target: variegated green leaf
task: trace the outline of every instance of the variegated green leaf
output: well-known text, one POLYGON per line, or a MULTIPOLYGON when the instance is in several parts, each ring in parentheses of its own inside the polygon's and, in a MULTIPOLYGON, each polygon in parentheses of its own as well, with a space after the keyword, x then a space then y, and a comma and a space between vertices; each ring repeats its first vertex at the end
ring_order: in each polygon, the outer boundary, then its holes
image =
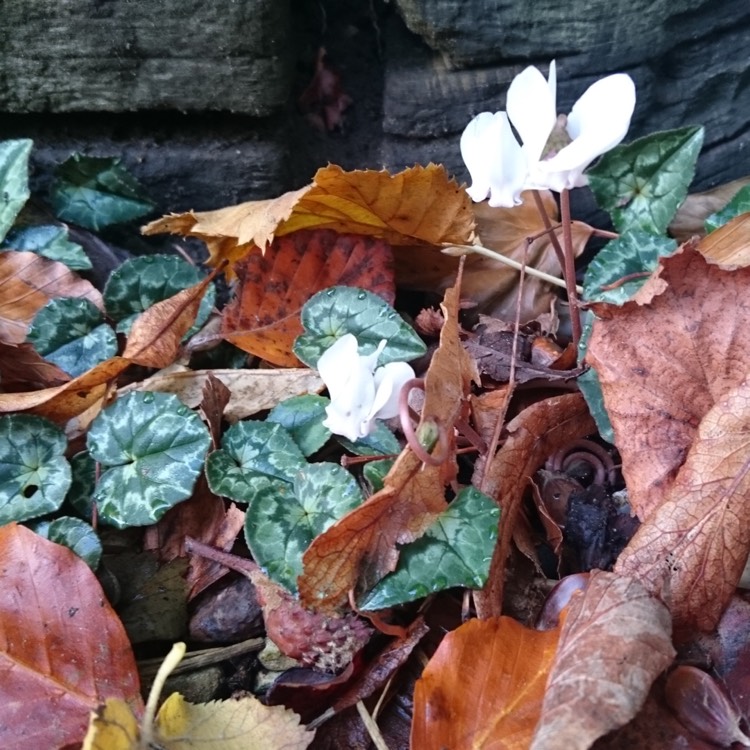
POLYGON ((117 353, 117 341, 116 334, 110 326, 104 323, 102 313, 92 302, 83 298, 57 298, 50 301, 36 314, 27 334, 27 339, 41 355, 75 378, 117 353))
POLYGON ((30 139, 19 139, 0 142, 0 241, 3 239, 15 220, 17 215, 28 199, 29 195, 28 180, 28 159, 33 143, 30 139))
POLYGON ((291 484, 297 471, 307 464, 304 456, 290 435, 281 425, 256 421, 243 421, 231 426, 223 436, 221 448, 210 454, 206 463, 206 475, 210 489, 215 493, 242 502, 250 502, 258 491, 265 491, 270 487, 278 488, 279 483, 291 484))
POLYGON ((148 525, 157 521, 173 506, 191 496, 195 482, 201 471, 210 442, 208 430, 200 418, 172 394, 133 392, 119 399, 95 418, 87 436, 87 446, 91 456, 101 464, 102 471, 93 498, 97 504, 99 516, 103 521, 119 528, 148 525))
POLYGON ((73 517, 64 516, 51 521, 43 521, 32 525, 33 530, 41 536, 63 546, 67 547, 84 560, 92 570, 96 570, 101 559, 102 551, 102 545, 95 531, 88 523, 73 517))
POLYGON ((736 193, 725 207, 707 217, 704 224, 707 234, 717 229, 743 213, 750 212, 750 185, 745 185, 736 193))
POLYGON ((11 231, 6 237, 5 246, 20 251, 31 251, 49 259, 64 263, 73 271, 90 270, 93 265, 81 246, 68 240, 68 231, 66 227, 57 225, 40 225, 11 231))
MULTIPOLYGON (((156 303, 165 300, 198 283, 204 278, 204 274, 194 266, 177 256, 157 254, 130 259, 117 268, 110 276, 104 290, 104 300, 107 313, 118 322, 117 333, 128 333, 136 317, 156 303)), ((210 284, 201 302, 195 323, 185 338, 194 334, 206 321, 215 303, 215 286, 210 284)))
POLYGON ((94 494, 96 483, 96 463, 87 450, 74 455, 70 461, 72 473, 72 481, 65 500, 82 519, 87 520, 92 519, 93 509, 92 498, 94 494))
POLYGON ((63 431, 48 420, 28 414, 0 417, 0 525, 35 518, 57 510, 61 505, 71 483, 71 467, 63 455, 68 444, 63 431))
POLYGON ((267 487, 256 493, 248 507, 245 524, 246 540, 255 560, 265 569, 270 577, 293 592, 297 591, 297 577, 302 573, 302 555, 315 538, 346 513, 361 504, 363 497, 354 477, 339 465, 324 462, 304 466, 294 474, 292 488, 267 487))
POLYGON ((384 578, 358 602, 359 606, 366 610, 376 610, 415 600, 444 589, 459 586, 480 588, 485 585, 498 533, 499 509, 491 499, 471 486, 463 489, 449 507, 436 520, 422 537, 402 548, 396 570, 384 578))
POLYGON ((289 433, 304 455, 309 456, 322 447, 331 436, 330 430, 323 426, 322 422, 326 417, 325 409, 330 403, 330 399, 314 394, 308 394, 289 398, 281 402, 270 411, 265 421, 282 425, 289 433))
POLYGON ((342 436, 336 436, 336 440, 347 450, 357 455, 365 456, 376 455, 396 455, 400 453, 401 447, 397 439, 391 430, 380 420, 376 420, 372 431, 367 435, 354 442, 353 442, 342 436))
POLYGON ((371 292, 356 287, 336 286, 319 292, 311 297, 302 308, 301 319, 305 332, 296 339, 293 349, 298 358, 311 367, 315 367, 321 354, 343 335, 351 332, 358 340, 360 354, 371 354, 382 340, 387 340, 386 345, 378 360, 379 365, 397 361, 407 361, 422 355, 426 350, 424 343, 415 332, 387 302, 371 292))

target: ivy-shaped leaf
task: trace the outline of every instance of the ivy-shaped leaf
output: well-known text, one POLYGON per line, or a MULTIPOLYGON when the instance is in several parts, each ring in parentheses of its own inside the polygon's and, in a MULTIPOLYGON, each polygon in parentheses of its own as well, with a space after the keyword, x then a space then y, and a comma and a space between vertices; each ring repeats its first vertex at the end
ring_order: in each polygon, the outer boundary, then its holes
POLYGON ((37 352, 72 376, 77 377, 117 353, 117 337, 112 328, 103 322, 103 316, 100 310, 89 300, 82 298, 56 298, 47 303, 35 316, 27 334, 27 341, 33 344, 37 352))
POLYGON ((302 308, 301 319, 305 332, 296 339, 293 349, 296 356, 310 367, 315 367, 321 354, 339 338, 348 333, 352 334, 358 339, 360 355, 372 353, 383 338, 388 342, 378 360, 379 365, 397 361, 407 361, 422 355, 426 350, 425 344, 414 331, 388 303, 378 296, 366 290, 353 287, 335 286, 313 295, 302 308))
POLYGON ((269 488, 279 491, 279 484, 291 484, 297 471, 306 465, 304 456, 288 432, 279 424, 254 421, 237 422, 228 429, 222 439, 221 448, 210 454, 206 463, 206 475, 211 492, 242 502, 251 502, 256 494, 269 488))
POLYGON ((72 473, 72 481, 65 499, 67 505, 84 520, 92 519, 93 509, 93 497, 96 485, 96 462, 87 451, 81 451, 73 456, 70 461, 72 473))
POLYGON ((0 418, 0 525, 35 518, 57 510, 62 503, 71 483, 71 468, 64 455, 67 445, 65 434, 56 425, 40 417, 28 415, 14 415, 0 418))
POLYGON ((415 600, 444 589, 457 586, 480 588, 486 583, 491 559, 497 538, 500 510, 490 498, 472 487, 464 488, 421 538, 402 548, 396 570, 384 578, 358 602, 361 609, 376 610, 415 600))
POLYGON ((88 523, 73 517, 64 516, 54 520, 38 522, 32 526, 34 531, 41 536, 63 546, 67 547, 84 560, 92 570, 96 570, 101 559, 102 551, 102 545, 95 531, 88 523))
MULTIPOLYGON (((608 414, 605 407, 601 385, 597 373, 590 367, 577 378, 577 383, 593 417, 600 435, 605 441, 614 444, 614 431, 608 414)), ((592 311, 588 310, 583 313, 582 321, 583 325, 582 335, 578 346, 579 364, 583 364, 595 317, 592 311)))
POLYGON ((293 592, 297 592, 297 578, 302 572, 302 555, 315 538, 346 513, 361 504, 363 497, 355 478, 341 466, 323 462, 304 466, 294 474, 292 487, 280 490, 270 485, 255 494, 248 507, 245 524, 246 540, 255 560, 263 567, 271 578, 293 592))
POLYGON ((733 197, 726 206, 719 211, 709 216, 705 221, 705 227, 707 234, 717 229, 743 213, 750 212, 750 185, 744 185, 733 197))
POLYGON ((336 436, 336 440, 347 450, 357 455, 365 456, 376 455, 392 455, 400 453, 401 447, 398 440, 390 429, 380 420, 376 420, 372 431, 367 435, 354 442, 353 442, 342 436, 336 436))
POLYGON ((31 251, 49 259, 64 263, 73 271, 88 270, 92 269, 92 263, 80 245, 69 241, 67 227, 55 225, 41 225, 11 231, 6 237, 5 246, 20 251, 31 251))
POLYGON ((191 496, 195 482, 201 471, 210 442, 209 432, 201 419, 172 394, 133 392, 117 400, 95 418, 87 436, 87 447, 92 457, 101 464, 102 471, 93 498, 96 503, 101 520, 118 528, 149 525, 157 521, 173 506, 191 496))
POLYGON ((34 141, 27 139, 19 139, 0 142, 0 241, 5 237, 8 231, 13 224, 19 212, 29 198, 28 177, 28 159, 34 141))
POLYGON ((589 264, 584 279, 584 300, 589 301, 600 301, 620 305, 632 297, 645 282, 650 274, 657 268, 660 258, 672 254, 677 248, 677 241, 665 236, 658 236, 638 230, 630 230, 605 245, 589 264))
MULTIPOLYGON (((156 303, 165 300, 198 283, 204 278, 204 273, 180 257, 169 255, 157 254, 130 259, 113 271, 108 280, 104 290, 104 300, 107 313, 118 322, 117 333, 128 333, 136 317, 156 303)), ((215 286, 210 284, 201 302, 195 323, 185 337, 185 339, 197 332, 206 321, 215 303, 215 286)))
POLYGON ((618 146, 602 156, 597 165, 588 171, 589 184, 599 206, 609 212, 615 226, 620 234, 634 228, 656 235, 664 234, 670 222, 687 195, 687 191, 695 172, 695 165, 704 139, 704 129, 700 127, 688 127, 653 134, 639 139, 629 144, 618 146))
POLYGON ((148 198, 139 182, 122 166, 118 158, 91 157, 75 154, 56 168, 50 196, 53 209, 59 219, 74 223, 91 230, 98 231, 108 226, 137 219, 152 211, 155 204, 148 198))
POLYGON ((286 429, 305 456, 309 456, 322 447, 331 436, 331 431, 322 424, 326 416, 325 408, 330 404, 330 399, 314 394, 308 394, 289 398, 281 402, 271 410, 267 417, 266 422, 280 424, 286 429))

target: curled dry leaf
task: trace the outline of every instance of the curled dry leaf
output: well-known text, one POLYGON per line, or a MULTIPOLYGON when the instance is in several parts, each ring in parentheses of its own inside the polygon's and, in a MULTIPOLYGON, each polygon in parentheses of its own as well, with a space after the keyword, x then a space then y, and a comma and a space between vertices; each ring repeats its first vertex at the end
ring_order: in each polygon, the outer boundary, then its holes
POLYGON ((414 712, 410 746, 422 750, 440 750, 444 748, 471 748, 475 750, 527 750, 540 714, 548 675, 558 643, 559 629, 544 631, 529 630, 508 616, 483 620, 471 620, 446 635, 416 684, 414 695, 414 712))
POLYGON ((59 386, 71 380, 70 375, 62 370, 56 365, 46 360, 37 353, 32 344, 26 343, 15 345, 7 344, 0 341, 0 380, 4 391, 18 391, 24 388, 42 388, 59 386))
POLYGON ((709 234, 699 243, 698 248, 703 255, 710 263, 714 263, 724 270, 734 270, 738 268, 744 268, 750 265, 750 214, 746 213, 738 216, 709 234))
POLYGON ((746 381, 721 397, 701 421, 686 460, 663 502, 640 528, 617 560, 616 570, 644 581, 652 590, 659 591, 668 579, 672 611, 676 628, 697 627, 704 630, 713 629, 734 592, 750 552, 750 504, 746 501, 750 493, 750 382, 746 381))
POLYGON ((60 297, 76 297, 88 299, 99 309, 103 309, 102 297, 90 282, 83 280, 62 263, 44 258, 33 252, 8 251, 0 253, 0 289, 2 289, 2 299, 0 303, 0 340, 6 343, 17 344, 25 340, 29 325, 38 311, 52 299, 60 297))
POLYGON ((749 268, 728 272, 706 261, 700 252, 687 245, 674 255, 662 260, 650 282, 659 283, 663 291, 645 296, 646 304, 630 301, 621 306, 596 305, 596 313, 602 317, 595 321, 586 358, 599 375, 606 409, 614 428, 615 441, 622 458, 622 469, 629 491, 629 502, 641 520, 647 520, 666 499, 694 440, 700 422, 717 401, 743 381, 750 368, 750 350, 747 346, 747 332, 750 328, 749 268))
POLYGON ((591 575, 585 593, 572 598, 548 681, 539 723, 530 750, 587 750, 596 739, 630 721, 644 703, 654 680, 669 666, 675 655, 671 640, 671 622, 669 610, 637 581, 611 573, 599 571, 591 575))
POLYGON ((341 233, 356 233, 381 238, 394 245, 424 242, 431 244, 451 243, 464 244, 473 241, 474 220, 469 197, 447 174, 442 166, 431 164, 426 167, 415 166, 392 176, 388 171, 360 170, 347 172, 335 165, 319 169, 311 185, 271 200, 250 202, 210 212, 173 215, 152 222, 142 229, 147 234, 166 232, 198 237, 206 242, 210 255, 210 263, 217 266, 223 258, 233 264, 255 249, 264 250, 273 239, 302 229, 325 228, 341 233))
POLYGON ((264 254, 251 253, 234 267, 239 279, 235 297, 225 309, 222 322, 222 336, 241 349, 256 355, 276 365, 293 367, 301 364, 291 350, 294 340, 304 331, 299 317, 302 306, 317 292, 335 285, 362 287, 378 295, 392 304, 395 297, 392 255, 390 245, 381 239, 318 229, 300 231, 275 239, 264 254))
POLYGON ((455 474, 455 455, 453 449, 453 424, 465 408, 471 380, 477 377, 473 364, 461 345, 457 320, 459 289, 455 286, 446 292, 442 307, 446 322, 441 330, 440 345, 433 357, 425 379, 425 398, 420 424, 437 426, 448 438, 449 445, 436 448, 447 452, 442 465, 423 465, 421 460, 407 445, 384 480, 384 488, 341 519, 313 541, 303 557, 303 575, 298 579, 301 602, 306 606, 323 611, 334 611, 347 605, 348 592, 353 589, 357 594, 368 590, 385 575, 395 569, 399 555, 397 547, 420 537, 439 513, 445 509, 444 486, 455 474))

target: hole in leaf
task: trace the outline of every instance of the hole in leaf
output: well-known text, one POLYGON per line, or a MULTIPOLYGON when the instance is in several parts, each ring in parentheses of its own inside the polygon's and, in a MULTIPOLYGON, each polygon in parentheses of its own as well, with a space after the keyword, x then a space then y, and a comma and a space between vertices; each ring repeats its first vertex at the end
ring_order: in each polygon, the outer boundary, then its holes
POLYGON ((22 493, 25 498, 29 498, 33 496, 37 492, 39 488, 37 485, 27 485, 23 490, 22 493))

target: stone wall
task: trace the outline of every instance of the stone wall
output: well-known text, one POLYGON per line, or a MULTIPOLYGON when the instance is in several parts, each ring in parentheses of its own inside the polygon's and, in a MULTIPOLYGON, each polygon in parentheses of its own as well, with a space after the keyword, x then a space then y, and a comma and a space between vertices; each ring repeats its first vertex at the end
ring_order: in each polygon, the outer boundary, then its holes
POLYGON ((74 150, 100 155, 120 155, 146 185, 162 211, 212 208, 249 199, 272 196, 308 182, 316 168, 331 161, 347 168, 402 168, 414 163, 441 162, 461 180, 467 178, 457 146, 464 124, 478 111, 501 109, 510 79, 528 63, 545 68, 554 56, 558 66, 558 108, 565 111, 592 80, 610 72, 627 71, 636 80, 638 100, 629 139, 660 129, 704 123, 707 144, 700 160, 696 186, 701 189, 750 173, 748 113, 750 109, 750 4, 727 0, 527 0, 226 0, 220 4, 193 0, 64 0, 3 0, 4 42, 0 50, 0 138, 28 136, 35 139, 34 178, 37 188, 46 186, 52 166, 74 150), (300 97, 312 78, 321 45, 339 74, 341 87, 351 101, 336 131, 320 131, 320 117, 300 106, 300 97))

